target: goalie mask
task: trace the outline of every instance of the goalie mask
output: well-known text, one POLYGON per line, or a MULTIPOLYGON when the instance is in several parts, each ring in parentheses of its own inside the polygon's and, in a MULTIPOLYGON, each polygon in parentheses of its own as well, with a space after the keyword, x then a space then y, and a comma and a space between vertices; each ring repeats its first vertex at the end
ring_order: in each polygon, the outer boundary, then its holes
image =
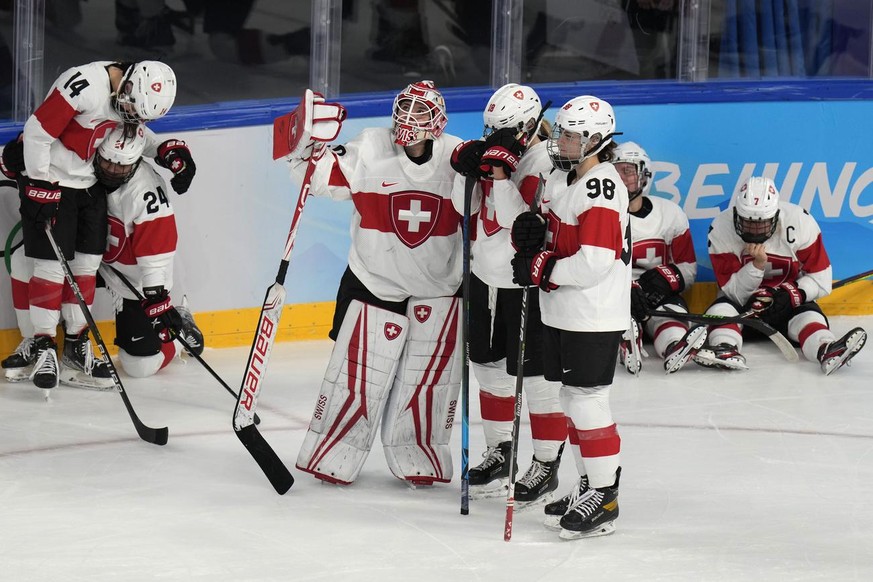
POLYGON ((395 97, 393 108, 393 131, 395 143, 404 147, 416 144, 427 139, 435 139, 441 135, 447 123, 446 109, 443 97, 432 81, 424 80, 409 85, 395 97))
POLYGON ((513 83, 505 85, 496 91, 489 100, 483 113, 484 127, 484 138, 491 134, 494 130, 506 128, 514 128, 518 134, 532 135, 542 110, 541 100, 535 91, 530 87, 513 83))
POLYGON ((117 188, 129 181, 136 171, 141 161, 146 140, 143 125, 137 125, 133 137, 129 137, 124 126, 119 126, 109 133, 100 146, 94 158, 94 165, 95 175, 100 183, 110 188, 117 188))
POLYGON ((768 240, 775 232, 777 227, 779 214, 779 194, 772 179, 764 177, 750 177, 741 187, 735 198, 733 213, 735 230, 745 243, 761 244, 768 240))
POLYGON ((165 115, 173 105, 176 94, 176 76, 172 69, 164 63, 156 61, 142 61, 129 66, 125 72, 118 89, 113 98, 113 103, 116 110, 126 124, 135 124, 155 120, 165 115))
POLYGON ((580 96, 569 101, 557 112, 551 137, 547 143, 548 153, 555 168, 564 171, 569 171, 584 160, 599 153, 612 139, 616 128, 613 109, 609 103, 593 96, 580 96))
POLYGON ((613 151, 615 158, 613 164, 621 177, 629 193, 629 201, 634 199, 641 195, 648 195, 651 188, 651 161, 646 151, 635 142, 629 141, 619 144, 613 151))

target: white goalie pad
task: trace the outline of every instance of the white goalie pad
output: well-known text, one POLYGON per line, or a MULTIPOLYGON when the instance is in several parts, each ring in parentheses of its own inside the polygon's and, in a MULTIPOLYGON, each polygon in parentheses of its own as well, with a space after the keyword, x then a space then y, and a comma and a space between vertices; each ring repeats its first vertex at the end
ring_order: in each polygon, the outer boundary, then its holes
POLYGON ((438 298, 434 299, 410 299, 407 312, 410 325, 409 335, 383 419, 381 435, 385 454, 390 469, 395 476, 414 485, 429 485, 435 482, 450 482, 453 474, 452 457, 449 444, 456 408, 461 378, 460 300, 456 298, 438 298))
POLYGON ((356 301, 351 302, 339 332, 317 400, 312 419, 296 462, 297 468, 330 483, 349 484, 356 479, 373 443, 380 418, 393 381, 408 332, 409 322, 407 317, 356 301))
POLYGON ((346 110, 342 105, 335 103, 326 103, 323 96, 307 88, 303 97, 295 110, 274 120, 273 149, 273 160, 287 156, 298 159, 307 159, 311 153, 314 142, 329 142, 335 140, 342 128, 342 123, 346 116, 346 110))

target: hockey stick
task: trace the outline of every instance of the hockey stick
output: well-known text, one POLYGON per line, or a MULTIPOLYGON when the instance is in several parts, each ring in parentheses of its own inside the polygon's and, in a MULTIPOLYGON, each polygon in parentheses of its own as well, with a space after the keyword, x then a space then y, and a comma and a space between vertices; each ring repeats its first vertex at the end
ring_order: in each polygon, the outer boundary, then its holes
POLYGON ((105 360, 116 389, 120 395, 139 436, 144 441, 158 445, 165 445, 168 440, 168 428, 164 427, 156 429, 146 426, 138 417, 131 403, 120 379, 117 370, 108 353, 107 348, 68 263, 55 240, 50 223, 46 222, 45 229, 46 235, 63 270, 64 275, 74 294, 97 344, 102 356, 105 360))
POLYGON ((469 381, 470 347, 470 333, 471 257, 471 240, 470 225, 472 210, 472 197, 475 186, 478 180, 475 175, 467 175, 465 181, 464 204, 462 230, 463 261, 462 268, 462 331, 463 359, 461 385, 461 397, 462 401, 461 412, 462 435, 461 454, 461 503, 460 514, 469 515, 469 400, 470 396, 469 381))
POLYGON ((755 311, 750 311, 734 316, 727 316, 707 314, 693 314, 681 312, 658 310, 648 310, 649 316, 665 317, 679 320, 712 325, 721 325, 733 323, 747 326, 767 336, 777 346, 788 361, 794 362, 798 361, 799 357, 794 347, 786 337, 770 325, 758 318, 755 311))
POLYGON ((301 216, 310 191, 312 175, 325 146, 320 142, 315 144, 305 172, 279 268, 274 283, 267 289, 263 303, 233 416, 233 428, 240 441, 253 457, 278 494, 283 495, 294 483, 293 477, 285 465, 259 432, 254 423, 255 410, 279 323, 286 294, 284 283, 301 216))
POLYGON ((837 282, 832 285, 832 290, 855 282, 861 280, 865 279, 873 275, 873 269, 865 272, 857 274, 853 276, 848 277, 837 282))
MULTIPOLYGON (((177 335, 174 339, 178 340, 191 356, 193 356, 225 389, 234 399, 238 399, 239 395, 225 383, 223 379, 214 371, 200 355, 196 353, 183 337, 177 335)), ((104 263, 101 267, 107 268, 136 296, 138 300, 142 302, 145 298, 139 290, 129 281, 125 275, 110 265, 104 263)), ((254 419, 255 424, 260 424, 260 419, 256 413, 254 419)))
MULTIPOLYGON (((514 412, 509 465, 509 479, 506 504, 504 531, 504 541, 511 541, 515 502, 514 497, 520 423, 520 419, 522 411, 524 375, 524 357, 527 334, 530 295, 532 286, 525 286, 523 290, 520 314, 519 339, 517 359, 514 412)), ((538 211, 544 187, 544 177, 539 173, 539 180, 534 198, 530 205, 530 212, 538 211)))

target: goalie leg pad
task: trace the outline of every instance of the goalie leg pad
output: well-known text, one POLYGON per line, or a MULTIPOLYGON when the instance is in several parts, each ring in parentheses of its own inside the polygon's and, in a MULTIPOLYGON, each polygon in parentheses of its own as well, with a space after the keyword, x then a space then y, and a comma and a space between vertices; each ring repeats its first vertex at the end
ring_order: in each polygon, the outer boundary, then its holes
POLYGON ((404 316, 354 300, 350 304, 339 331, 316 404, 312 419, 296 462, 297 468, 325 481, 338 484, 351 484, 356 479, 371 448, 406 339, 409 325, 408 319, 404 316))
POLYGON ((414 485, 430 485, 436 482, 450 482, 453 474, 453 466, 449 444, 460 386, 461 375, 460 300, 454 297, 431 299, 410 299, 408 306, 410 330, 406 346, 383 419, 381 437, 388 466, 395 476, 414 485))

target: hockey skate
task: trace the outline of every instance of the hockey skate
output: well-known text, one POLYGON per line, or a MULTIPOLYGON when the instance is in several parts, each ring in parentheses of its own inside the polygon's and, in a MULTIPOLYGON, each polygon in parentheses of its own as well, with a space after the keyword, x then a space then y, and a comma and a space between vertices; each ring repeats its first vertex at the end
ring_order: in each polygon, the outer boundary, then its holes
POLYGON ((35 341, 34 338, 23 338, 13 353, 2 361, 2 367, 5 371, 5 376, 8 382, 18 382, 30 379, 34 363, 36 362, 37 354, 34 348, 35 341))
POLYGON ((544 509, 545 516, 544 526, 550 529, 561 530, 560 521, 568 509, 578 498, 581 493, 588 489, 588 481, 587 476, 581 476, 569 493, 560 499, 546 505, 544 509))
POLYGON ((667 375, 678 371, 695 355, 705 342, 707 337, 707 328, 704 326, 695 326, 690 329, 681 339, 671 344, 665 352, 664 359, 664 368, 667 375))
POLYGON ((615 530, 614 522, 619 515, 618 496, 619 481, 621 470, 619 467, 616 474, 615 482, 612 486, 595 489, 588 487, 582 492, 581 488, 576 500, 569 505, 567 512, 560 520, 560 534, 561 539, 569 540, 600 536, 612 534, 615 530))
POLYGON ((64 345, 59 379, 62 384, 74 387, 102 391, 111 389, 115 386, 107 362, 94 356, 87 329, 76 335, 66 335, 64 345))
POLYGON ((693 356, 693 360, 698 364, 703 366, 731 370, 748 370, 745 358, 738 350, 736 346, 726 343, 722 343, 715 346, 710 345, 706 345, 699 349, 697 353, 693 356))
POLYGON ((36 387, 46 391, 46 398, 48 398, 47 390, 48 391, 58 386, 58 363, 56 349, 56 345, 52 337, 44 335, 35 337, 32 349, 36 352, 36 359, 30 377, 36 387))
POLYGON ((505 441, 494 447, 489 447, 483 455, 485 459, 481 464, 469 470, 468 474, 470 499, 483 499, 504 496, 508 493, 509 473, 509 459, 511 451, 511 441, 505 441))
POLYGON ((850 365, 850 361, 863 347, 866 341, 867 334, 862 328, 858 327, 851 330, 838 340, 823 345, 819 348, 818 357, 823 372, 828 376, 844 365, 850 365))
POLYGON ((201 355, 204 349, 204 337, 201 331, 196 324, 187 302, 187 297, 184 295, 181 305, 174 307, 184 321, 184 325, 180 332, 180 337, 191 349, 190 351, 185 347, 186 352, 193 355, 201 355))
POLYGON ((531 464, 526 473, 515 484, 514 496, 516 507, 519 511, 538 506, 551 502, 554 497, 554 492, 559 485, 558 474, 564 443, 562 443, 558 451, 557 457, 552 461, 545 462, 539 460, 534 456, 531 464))
POLYGON ((620 361, 625 367, 628 373, 637 376, 641 370, 643 353, 642 344, 642 335, 640 325, 636 320, 632 320, 631 327, 624 332, 620 345, 619 352, 619 357, 620 361))

